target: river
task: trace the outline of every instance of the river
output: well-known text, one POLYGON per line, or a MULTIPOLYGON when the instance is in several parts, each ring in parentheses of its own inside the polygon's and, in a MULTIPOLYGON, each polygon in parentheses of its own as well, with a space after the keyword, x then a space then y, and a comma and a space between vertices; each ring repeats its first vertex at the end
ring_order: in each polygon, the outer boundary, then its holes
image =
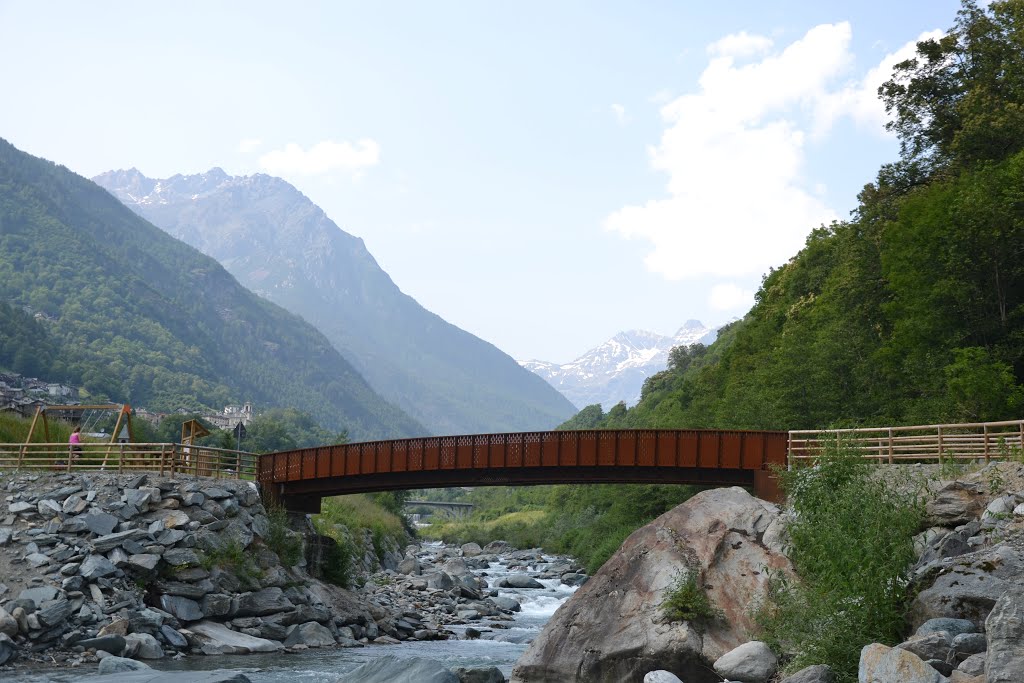
MULTIPOLYGON (((372 659, 387 655, 402 657, 424 657, 439 661, 453 669, 457 667, 498 667, 508 680, 515 662, 559 606, 577 589, 561 584, 558 579, 538 579, 545 589, 499 588, 499 595, 519 600, 522 610, 513 614, 513 621, 505 622, 507 629, 486 629, 487 618, 478 623, 447 627, 458 634, 459 638, 442 641, 405 641, 400 644, 346 648, 312 649, 292 654, 279 653, 243 655, 191 656, 177 660, 166 659, 146 662, 155 669, 171 671, 230 669, 243 671, 255 683, 335 683, 341 675, 372 659), (462 639, 467 626, 483 631, 483 637, 475 640, 462 639)), ((19 683, 69 683, 88 680, 95 669, 87 673, 82 668, 59 671, 40 671, 16 676, 9 680, 19 683)), ((535 574, 545 565, 509 570, 503 559, 499 562, 492 562, 486 571, 488 583, 493 586, 502 578, 513 573, 535 574)), ((561 558, 545 556, 545 560, 553 562, 561 558)))

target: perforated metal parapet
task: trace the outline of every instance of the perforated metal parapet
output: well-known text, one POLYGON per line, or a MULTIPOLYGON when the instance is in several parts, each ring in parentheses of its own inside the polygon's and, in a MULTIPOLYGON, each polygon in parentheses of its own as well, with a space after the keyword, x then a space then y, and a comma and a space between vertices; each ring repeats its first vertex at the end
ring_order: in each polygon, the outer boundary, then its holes
MULTIPOLYGON (((289 507, 297 496, 314 496, 302 502, 302 509, 318 508, 319 497, 369 491, 454 486, 476 486, 522 484, 619 482, 755 485, 755 472, 765 472, 772 465, 785 465, 788 433, 766 431, 670 430, 592 430, 448 436, 343 444, 262 455, 259 465, 259 482, 289 507)), ((760 474, 757 481, 765 482, 769 478, 760 474)))

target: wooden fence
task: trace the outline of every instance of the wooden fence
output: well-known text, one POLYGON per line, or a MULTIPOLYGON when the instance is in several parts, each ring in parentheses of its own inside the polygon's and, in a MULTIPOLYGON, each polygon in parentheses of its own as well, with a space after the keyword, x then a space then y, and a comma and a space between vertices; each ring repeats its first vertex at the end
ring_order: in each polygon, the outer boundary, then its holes
POLYGON ((829 447, 839 446, 879 462, 892 464, 903 461, 977 460, 986 462, 1021 454, 1024 443, 1024 420, 998 422, 824 430, 793 430, 789 432, 788 452, 790 465, 817 458, 829 447))
POLYGON ((81 443, 80 450, 72 451, 68 443, 46 443, 12 444, 0 444, 0 470, 39 470, 72 472, 83 471, 147 471, 169 476, 184 475, 255 480, 259 455, 241 451, 199 446, 185 446, 173 443, 132 443, 122 444, 100 443, 81 443))

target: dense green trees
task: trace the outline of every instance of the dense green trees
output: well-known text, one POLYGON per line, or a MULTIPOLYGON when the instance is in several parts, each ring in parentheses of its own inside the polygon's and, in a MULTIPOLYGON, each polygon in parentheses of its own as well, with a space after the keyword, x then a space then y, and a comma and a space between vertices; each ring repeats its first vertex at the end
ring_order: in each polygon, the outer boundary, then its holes
POLYGON ((724 331, 710 349, 677 350, 669 369, 647 380, 639 406, 595 417, 593 406, 573 420, 572 427, 642 427, 803 428, 865 424, 992 420, 1017 417, 1024 402, 1024 77, 1024 1, 1010 0, 982 9, 967 1, 945 38, 920 42, 917 57, 901 64, 879 93, 895 118, 890 128, 901 137, 902 159, 881 169, 875 182, 865 187, 853 219, 815 229, 794 259, 765 275, 753 308, 743 320, 724 331))

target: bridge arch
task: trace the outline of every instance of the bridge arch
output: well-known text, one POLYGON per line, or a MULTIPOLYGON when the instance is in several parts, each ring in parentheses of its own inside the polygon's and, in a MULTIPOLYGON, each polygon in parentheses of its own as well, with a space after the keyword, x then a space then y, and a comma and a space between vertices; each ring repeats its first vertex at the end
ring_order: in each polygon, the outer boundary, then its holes
POLYGON ((354 443, 293 450, 262 455, 258 465, 258 480, 269 500, 295 512, 319 513, 321 497, 377 491, 464 486, 612 483, 640 483, 751 486, 759 497, 778 499, 778 490, 770 470, 773 465, 786 466, 788 432, 778 431, 714 430, 587 430, 448 436, 354 443))

